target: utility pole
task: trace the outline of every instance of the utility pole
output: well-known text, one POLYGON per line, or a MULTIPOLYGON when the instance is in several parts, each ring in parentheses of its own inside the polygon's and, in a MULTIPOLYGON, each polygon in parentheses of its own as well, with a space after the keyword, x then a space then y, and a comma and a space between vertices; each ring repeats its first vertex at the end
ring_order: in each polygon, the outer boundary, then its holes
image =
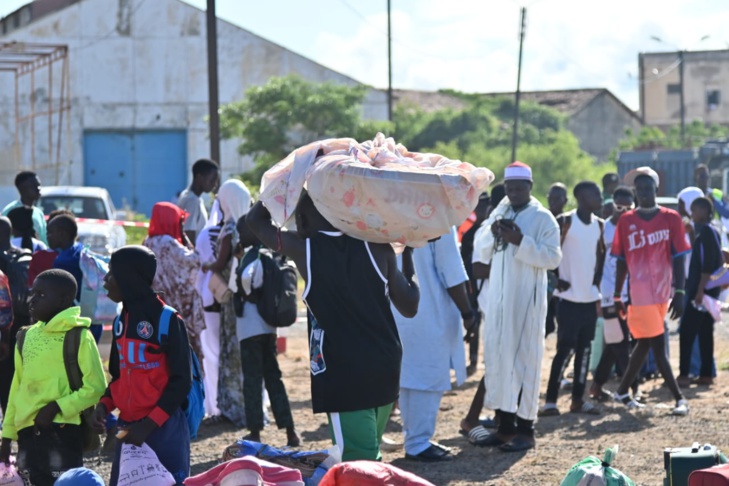
POLYGON ((388 120, 392 122, 393 106, 392 74, 392 45, 391 22, 391 0, 387 0, 387 4, 388 44, 388 93, 387 97, 388 107, 388 120))
POLYGON ((511 162, 516 161, 518 134, 519 111, 520 95, 520 85, 522 61, 523 44, 525 31, 526 7, 521 7, 521 14, 520 39, 519 46, 518 69, 516 93, 515 94, 515 100, 514 121, 513 130, 511 162))
POLYGON ((207 0, 206 22, 207 24, 207 50, 208 72, 209 112, 209 121, 210 155, 211 159, 222 165, 220 158, 220 141, 219 118, 218 68, 217 47, 216 4, 216 0, 207 0))
POLYGON ((684 58, 685 50, 681 49, 678 54, 679 56, 679 72, 680 104, 680 133, 682 146, 685 147, 686 145, 685 134, 685 111, 684 88, 684 58))

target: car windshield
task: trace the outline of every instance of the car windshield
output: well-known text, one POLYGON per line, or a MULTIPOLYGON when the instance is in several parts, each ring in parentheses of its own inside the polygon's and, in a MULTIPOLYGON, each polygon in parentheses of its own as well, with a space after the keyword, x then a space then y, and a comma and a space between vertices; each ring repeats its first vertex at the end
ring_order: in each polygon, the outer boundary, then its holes
POLYGON ((40 200, 40 205, 45 215, 50 214, 53 210, 66 209, 72 211, 77 218, 99 219, 108 220, 110 216, 106 214, 106 209, 102 199, 95 197, 71 196, 57 196, 42 196, 40 200))

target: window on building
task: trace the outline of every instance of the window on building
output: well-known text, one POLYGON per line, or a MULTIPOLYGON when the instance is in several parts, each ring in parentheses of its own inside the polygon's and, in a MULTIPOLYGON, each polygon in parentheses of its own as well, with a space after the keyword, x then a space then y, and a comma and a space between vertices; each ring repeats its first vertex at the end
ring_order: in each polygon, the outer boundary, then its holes
POLYGON ((706 95, 706 103, 708 111, 712 111, 718 109, 721 101, 720 90, 716 89, 708 89, 706 95))
POLYGON ((679 84, 667 84, 667 94, 671 95, 674 94, 679 95, 681 92, 681 85, 679 84))

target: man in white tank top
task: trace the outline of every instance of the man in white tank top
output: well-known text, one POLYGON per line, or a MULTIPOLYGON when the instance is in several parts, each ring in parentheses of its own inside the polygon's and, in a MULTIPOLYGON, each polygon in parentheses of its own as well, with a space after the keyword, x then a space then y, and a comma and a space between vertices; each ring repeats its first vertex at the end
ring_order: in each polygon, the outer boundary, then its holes
POLYGON ((602 198, 599 186, 592 182, 579 182, 573 192, 578 205, 577 210, 565 214, 558 218, 561 228, 563 257, 558 269, 559 280, 555 296, 560 299, 557 304, 557 352, 552 363, 545 404, 539 413, 540 417, 560 415, 556 405, 562 373, 571 352, 575 352, 571 413, 600 414, 599 410, 584 399, 591 344, 595 334, 597 309, 600 299, 599 287, 605 254, 605 248, 602 237, 603 222, 593 214, 602 208, 602 198))

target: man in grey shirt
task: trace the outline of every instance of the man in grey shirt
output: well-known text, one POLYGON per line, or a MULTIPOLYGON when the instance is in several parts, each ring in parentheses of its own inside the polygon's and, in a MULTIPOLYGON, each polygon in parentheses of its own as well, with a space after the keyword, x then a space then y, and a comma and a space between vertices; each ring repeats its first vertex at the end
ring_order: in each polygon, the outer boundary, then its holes
POLYGON ((195 242, 198 234, 203 228, 208 218, 208 215, 203 200, 200 196, 204 193, 208 193, 214 190, 219 183, 220 173, 219 165, 215 162, 209 159, 200 159, 194 163, 192 167, 193 179, 191 185, 180 193, 177 205, 189 214, 182 227, 190 242, 195 242))

